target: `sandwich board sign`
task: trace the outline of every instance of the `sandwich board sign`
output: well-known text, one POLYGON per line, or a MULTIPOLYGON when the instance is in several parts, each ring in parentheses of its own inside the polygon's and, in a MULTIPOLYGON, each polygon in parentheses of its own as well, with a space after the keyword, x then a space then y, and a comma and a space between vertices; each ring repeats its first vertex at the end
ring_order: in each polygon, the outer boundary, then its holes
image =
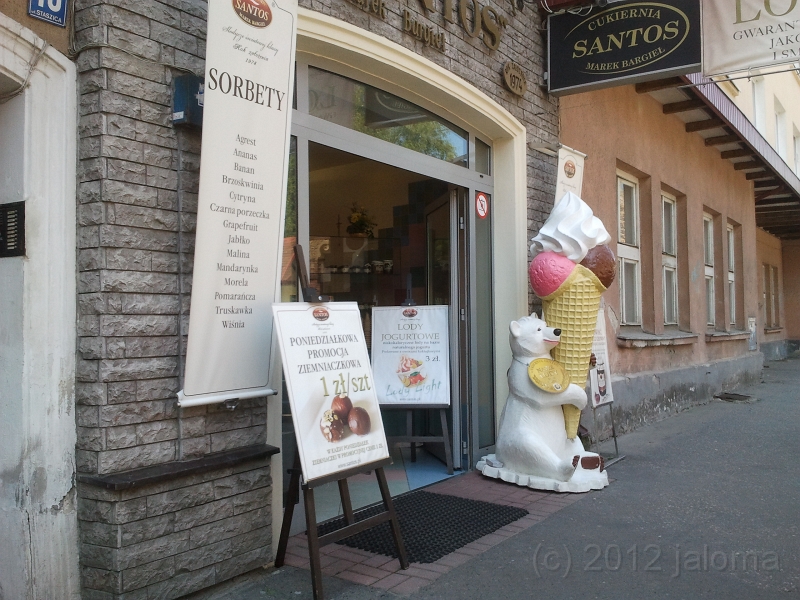
POLYGON ((374 307, 372 313, 372 360, 378 398, 381 405, 418 405, 422 407, 429 405, 450 405, 450 389, 448 305, 426 306, 374 307))
POLYGON ((273 303, 274 325, 279 343, 302 471, 306 482, 355 470, 363 470, 366 465, 387 459, 389 452, 377 398, 358 305, 352 302, 318 303, 273 303))

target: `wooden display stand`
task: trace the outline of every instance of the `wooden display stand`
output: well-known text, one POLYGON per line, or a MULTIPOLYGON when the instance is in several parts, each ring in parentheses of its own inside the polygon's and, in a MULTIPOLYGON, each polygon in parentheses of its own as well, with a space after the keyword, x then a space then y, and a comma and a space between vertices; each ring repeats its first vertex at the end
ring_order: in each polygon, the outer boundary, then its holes
POLYGON ((314 600, 323 600, 323 593, 320 548, 383 523, 389 521, 401 568, 408 569, 409 565, 396 513, 388 486, 383 467, 392 463, 390 458, 309 482, 301 484, 300 454, 296 454, 294 467, 290 470, 291 474, 280 538, 275 563, 276 568, 283 566, 287 547, 294 509, 299 500, 299 492, 302 487, 306 520, 308 544, 313 593, 314 600), (347 481, 347 477, 371 471, 375 471, 385 510, 379 514, 355 523, 347 481), (314 500, 314 488, 333 481, 337 481, 344 513, 345 527, 321 536, 318 533, 314 500))
MULTIPOLYGON (((299 502, 300 491, 302 488, 306 520, 309 555, 314 600, 323 600, 323 592, 320 548, 388 521, 390 525, 396 549, 402 569, 408 569, 409 565, 396 513, 388 486, 383 467, 392 463, 391 458, 369 463, 308 482, 302 482, 302 473, 299 452, 296 452, 293 467, 289 471, 291 475, 279 542, 274 566, 279 567, 284 565, 286 552, 295 505, 299 502), (385 511, 355 523, 348 485, 346 478, 371 471, 375 471, 385 511), (324 535, 319 536, 314 499, 314 488, 333 481, 337 481, 344 513, 345 527, 324 535)), ((295 251, 303 297, 306 302, 320 302, 328 299, 318 294, 310 285, 301 247, 296 245, 295 251)))
POLYGON ((454 473, 452 451, 447 418, 446 409, 450 407, 446 404, 438 405, 390 405, 382 404, 381 410, 406 410, 406 435, 402 436, 387 436, 387 441, 392 448, 395 444, 407 442, 410 443, 411 461, 416 463, 416 443, 444 443, 447 472, 450 476, 454 473), (413 410, 421 410, 423 409, 439 410, 442 430, 442 436, 431 436, 413 435, 413 410))
MULTIPOLYGON (((416 462, 416 443, 434 443, 441 442, 444 446, 447 470, 448 475, 454 474, 452 451, 446 412, 450 405, 444 404, 428 404, 424 405, 412 404, 407 405, 399 404, 382 404, 380 410, 406 410, 406 436, 386 436, 391 448, 396 444, 405 442, 410 443, 411 462, 416 462), (413 410, 421 410, 424 409, 439 409, 442 431, 442 436, 413 436, 413 410)), ((401 306, 417 306, 412 297, 411 275, 409 273, 407 283, 407 297, 401 306)))

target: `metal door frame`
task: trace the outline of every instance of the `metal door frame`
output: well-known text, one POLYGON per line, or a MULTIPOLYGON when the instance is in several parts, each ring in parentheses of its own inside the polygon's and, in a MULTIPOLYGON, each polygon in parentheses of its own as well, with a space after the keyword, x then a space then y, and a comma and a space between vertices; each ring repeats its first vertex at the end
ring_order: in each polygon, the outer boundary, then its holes
POLYGON ((445 182, 452 186, 450 204, 451 218, 451 275, 450 348, 451 367, 452 431, 454 468, 462 469, 471 468, 483 454, 494 451, 494 447, 478 448, 477 397, 477 343, 476 328, 477 307, 475 212, 472 200, 478 190, 493 196, 493 177, 474 171, 475 133, 469 130, 469 168, 451 164, 309 115, 307 97, 308 65, 323 60, 310 62, 298 60, 296 64, 297 107, 292 114, 292 134, 297 140, 298 243, 307 247, 309 242, 309 167, 308 144, 313 142, 445 182))

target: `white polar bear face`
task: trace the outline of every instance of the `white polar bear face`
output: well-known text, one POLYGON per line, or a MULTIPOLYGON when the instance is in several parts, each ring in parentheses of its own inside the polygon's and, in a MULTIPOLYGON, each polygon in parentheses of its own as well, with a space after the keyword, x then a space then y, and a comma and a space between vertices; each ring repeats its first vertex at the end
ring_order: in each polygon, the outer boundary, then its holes
POLYGON ((510 344, 514 358, 528 357, 539 358, 550 358, 550 350, 559 343, 561 330, 548 327, 545 321, 541 320, 535 313, 510 323, 510 344))

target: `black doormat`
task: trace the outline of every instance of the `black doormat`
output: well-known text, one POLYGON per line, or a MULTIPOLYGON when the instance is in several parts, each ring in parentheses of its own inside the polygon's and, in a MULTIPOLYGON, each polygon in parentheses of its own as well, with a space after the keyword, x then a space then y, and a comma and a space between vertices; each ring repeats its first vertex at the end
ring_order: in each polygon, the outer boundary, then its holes
MULTIPOLYGON (((523 509, 418 490, 396 497, 394 502, 409 562, 430 563, 494 531, 529 514, 523 509)), ((382 555, 397 558, 389 523, 387 522, 342 540, 341 544, 382 555)), ((321 536, 344 527, 344 518, 340 517, 320 525, 318 531, 321 536)), ((381 503, 354 513, 357 522, 384 511, 381 503)))

